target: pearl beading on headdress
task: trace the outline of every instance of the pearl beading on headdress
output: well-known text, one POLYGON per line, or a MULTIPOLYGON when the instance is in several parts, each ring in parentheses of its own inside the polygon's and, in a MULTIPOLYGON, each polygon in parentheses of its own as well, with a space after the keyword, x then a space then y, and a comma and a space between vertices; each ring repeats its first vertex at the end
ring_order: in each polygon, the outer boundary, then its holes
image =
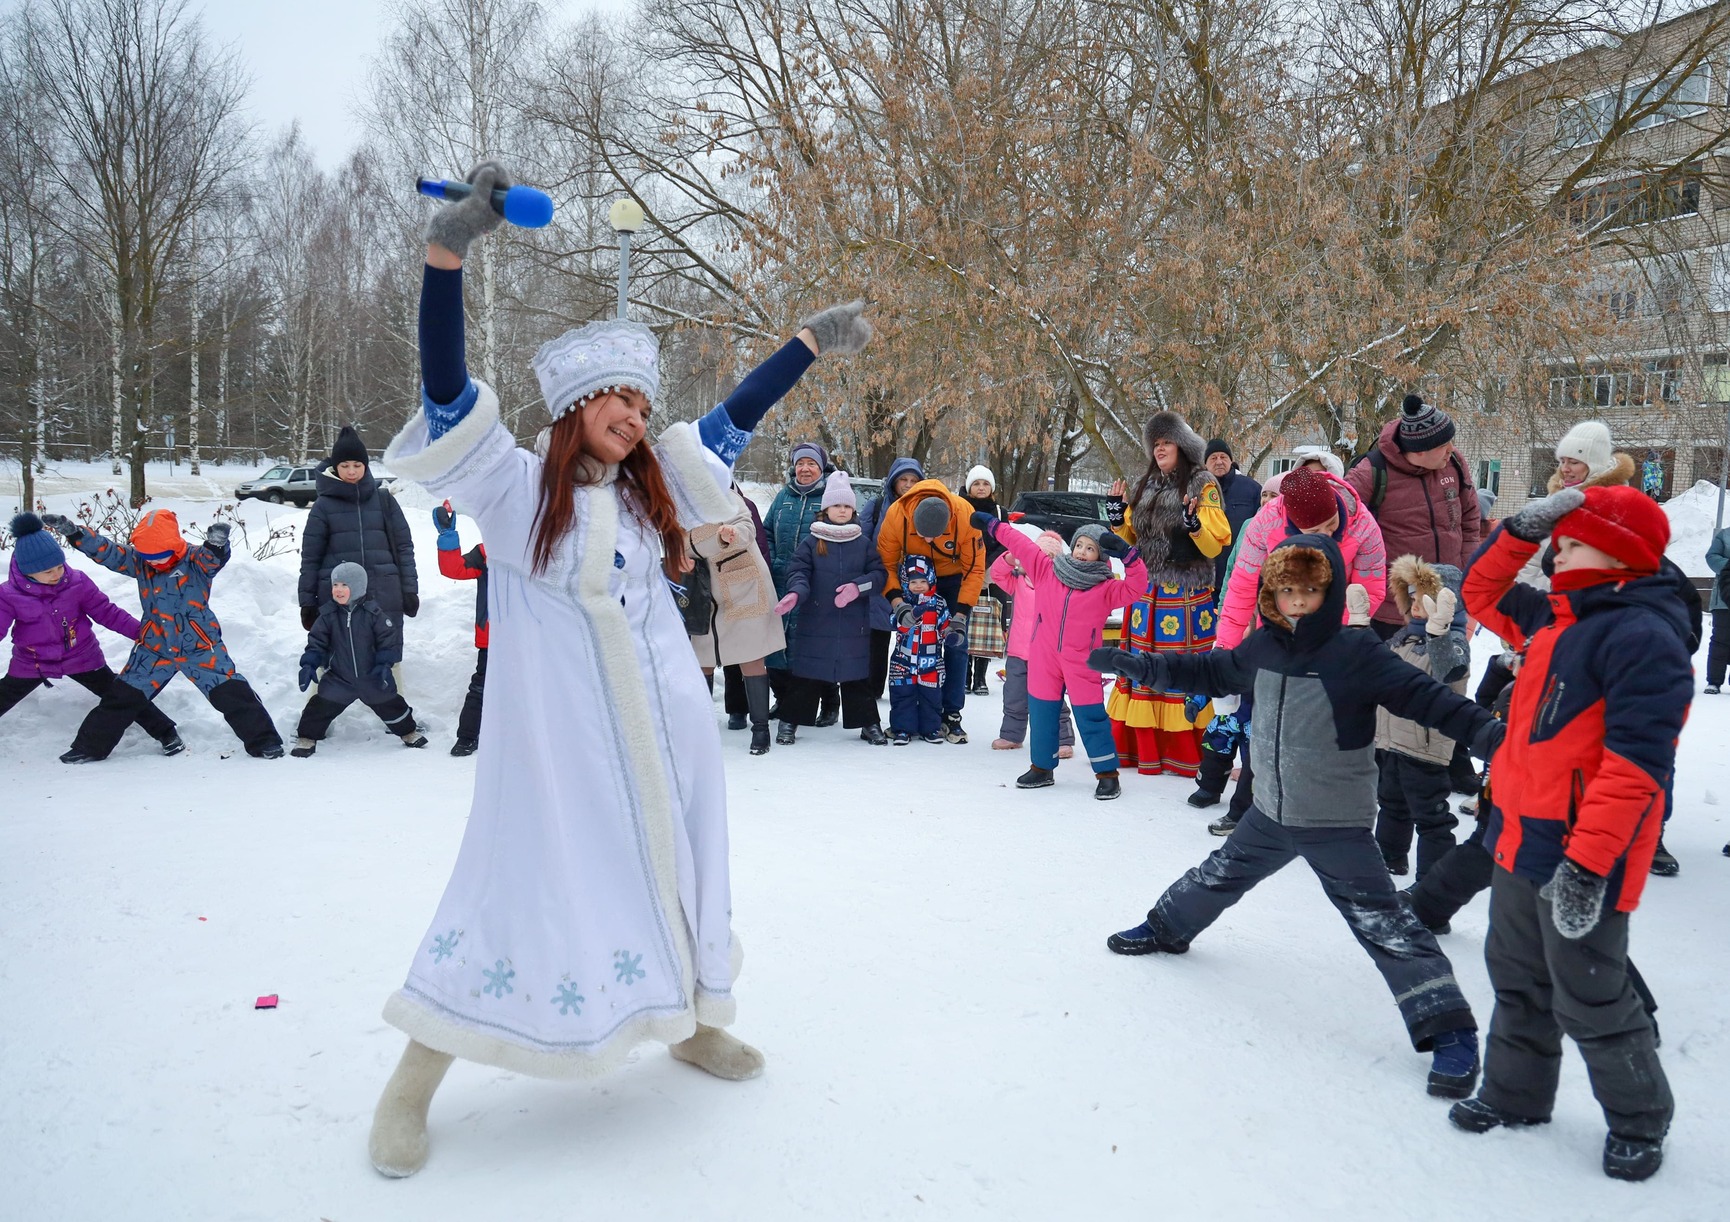
POLYGON ((640 391, 653 403, 659 391, 658 340, 642 323, 614 319, 584 325, 542 345, 531 362, 554 422, 574 406, 595 396, 628 388, 640 391))

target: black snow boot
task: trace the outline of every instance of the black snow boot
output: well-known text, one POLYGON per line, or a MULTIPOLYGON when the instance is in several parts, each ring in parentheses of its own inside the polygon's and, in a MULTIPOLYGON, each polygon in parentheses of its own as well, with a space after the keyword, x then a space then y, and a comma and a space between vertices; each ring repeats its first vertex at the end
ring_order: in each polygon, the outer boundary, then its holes
POLYGON ((75 747, 59 756, 60 762, 68 764, 81 764, 91 762, 99 762, 103 757, 88 753, 75 747))
POLYGON ((1405 855, 1392 856, 1384 854, 1384 861, 1389 874, 1393 876, 1405 876, 1410 872, 1409 857, 1405 855))
POLYGON ((726 724, 729 731, 741 731, 747 728, 748 722, 746 715, 742 714, 730 714, 726 724))
POLYGON ((1199 786, 1187 799, 1187 804, 1194 808, 1203 809, 1216 805, 1222 800, 1222 794, 1212 793, 1199 786))
POLYGON ((769 677, 764 674, 742 676, 752 733, 749 750, 752 755, 766 754, 770 748, 769 724, 771 695, 769 677))
POLYGON ((860 739, 872 745, 888 745, 888 739, 879 723, 872 723, 862 729, 860 733, 860 739))
POLYGON ((1027 772, 1016 779, 1016 787, 1020 789, 1035 789, 1054 785, 1054 772, 1032 765, 1027 772))
POLYGON ((1118 798, 1121 792, 1119 781, 1119 775, 1115 770, 1107 772, 1096 774, 1096 788, 1094 796, 1098 800, 1110 800, 1118 798))
POLYGON ((781 721, 778 725, 775 741, 777 745, 793 745, 796 741, 796 728, 791 722, 781 721))
POLYGON ((1229 813, 1208 825, 1208 831, 1215 836, 1228 837, 1236 830, 1240 818, 1229 813))
POLYGON ((1549 1123, 1551 1117, 1525 1117, 1496 1108, 1479 1097, 1464 1100, 1453 1105, 1449 1112, 1449 1119, 1456 1127, 1470 1133, 1483 1133, 1498 1127, 1520 1128, 1549 1123))
POLYGON ((1657 876, 1670 877, 1679 875, 1679 861, 1668 851, 1660 837, 1651 862, 1650 873, 1657 876))
POLYGON ((466 738, 458 738, 454 743, 449 753, 452 757, 464 757, 474 754, 478 747, 478 740, 466 738))
POLYGON ((836 725, 840 718, 839 689, 832 686, 826 689, 820 701, 818 714, 814 724, 816 728, 825 728, 836 725))
POLYGON ((160 742, 162 754, 166 756, 173 756, 184 752, 186 746, 176 731, 160 742))
POLYGON ((1163 927, 1154 925, 1151 918, 1136 927, 1110 935, 1107 941, 1108 949, 1117 954, 1133 956, 1155 953, 1180 954, 1186 953, 1189 948, 1189 941, 1172 937, 1163 927))
POLYGON ((1613 1132, 1607 1135, 1603 1156, 1603 1170, 1608 1177, 1630 1181, 1642 1181, 1648 1179, 1659 1170, 1663 1159, 1662 1139, 1628 1138, 1616 1136, 1613 1132))

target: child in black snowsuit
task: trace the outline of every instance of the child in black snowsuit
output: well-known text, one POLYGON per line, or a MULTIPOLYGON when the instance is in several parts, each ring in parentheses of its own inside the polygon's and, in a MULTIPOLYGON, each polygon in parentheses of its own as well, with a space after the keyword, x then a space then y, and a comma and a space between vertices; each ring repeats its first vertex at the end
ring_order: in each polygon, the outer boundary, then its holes
MULTIPOLYGON (((1107 947, 1119 954, 1178 953, 1260 881, 1302 856, 1393 992, 1415 1049, 1435 1052, 1427 1089, 1436 1096, 1469 1097, 1479 1071, 1475 1020, 1444 953, 1393 888, 1371 830, 1376 814, 1375 716, 1378 704, 1488 754, 1502 728, 1485 711, 1389 653, 1370 629, 1341 626, 1347 595, 1340 551, 1329 537, 1298 535, 1275 547, 1261 570, 1258 606, 1263 623, 1235 649, 1188 655, 1096 650, 1089 664, 1151 687, 1217 695, 1254 691, 1256 710, 1250 733, 1256 776, 1256 799, 1223 846, 1167 889, 1139 927, 1110 936, 1107 947)), ((1368 600, 1359 587, 1355 601, 1367 612, 1368 600)))
POLYGON ((367 596, 366 569, 350 561, 335 566, 331 578, 332 602, 323 606, 308 635, 308 645, 300 660, 299 687, 304 692, 317 678, 319 687, 304 709, 297 730, 297 742, 290 754, 297 758, 309 758, 335 718, 357 699, 368 705, 407 748, 422 748, 428 741, 416 726, 412 710, 395 688, 390 668, 402 659, 401 624, 367 596))

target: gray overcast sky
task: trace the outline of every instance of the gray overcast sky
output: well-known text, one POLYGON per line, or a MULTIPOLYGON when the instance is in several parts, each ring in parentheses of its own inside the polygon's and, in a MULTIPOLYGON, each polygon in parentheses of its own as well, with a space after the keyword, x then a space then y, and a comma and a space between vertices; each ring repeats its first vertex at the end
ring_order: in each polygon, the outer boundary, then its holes
MULTIPOLYGON (((217 42, 236 47, 252 80, 248 100, 254 119, 268 135, 298 119, 321 164, 334 167, 360 139, 361 131, 351 112, 362 91, 367 64, 387 31, 386 0, 194 0, 192 8, 201 8, 205 27, 217 42)), ((542 0, 556 24, 591 9, 621 13, 632 7, 632 0, 542 0)), ((461 167, 427 167, 430 172, 448 172, 461 167)))

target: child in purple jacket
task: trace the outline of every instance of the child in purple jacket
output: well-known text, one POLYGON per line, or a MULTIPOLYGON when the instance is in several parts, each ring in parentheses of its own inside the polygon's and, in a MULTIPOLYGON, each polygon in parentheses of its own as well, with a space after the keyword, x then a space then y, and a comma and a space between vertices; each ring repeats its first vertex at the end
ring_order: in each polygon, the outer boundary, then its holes
MULTIPOLYGON (((34 513, 20 513, 12 519, 10 527, 15 543, 8 582, 0 583, 0 640, 12 635, 12 659, 7 673, 0 681, 0 717, 40 686, 51 686, 52 679, 69 678, 101 698, 116 679, 94 635, 93 621, 134 642, 140 636, 140 622, 112 602, 87 574, 66 568, 60 543, 34 513)), ((137 723, 161 744, 165 755, 174 755, 185 749, 173 722, 152 704, 146 704, 137 712, 137 723)))

